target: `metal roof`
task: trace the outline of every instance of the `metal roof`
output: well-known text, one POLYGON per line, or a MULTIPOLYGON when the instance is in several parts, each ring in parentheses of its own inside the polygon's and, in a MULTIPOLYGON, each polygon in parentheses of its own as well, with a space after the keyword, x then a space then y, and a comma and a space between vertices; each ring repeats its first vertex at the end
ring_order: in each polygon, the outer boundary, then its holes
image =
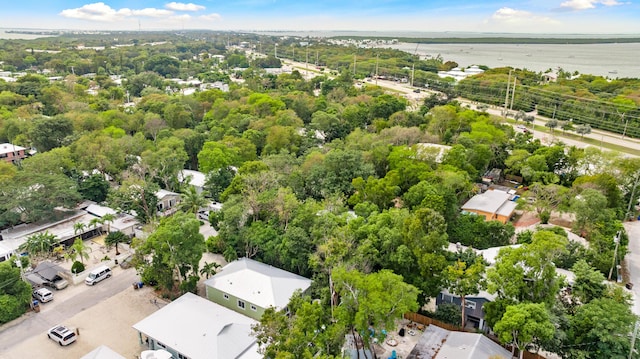
POLYGON ((304 277, 248 258, 242 258, 228 264, 218 273, 206 281, 205 285, 216 289, 264 308, 274 307, 281 310, 287 306, 291 297, 297 289, 303 291, 310 287, 312 281, 304 277))
POLYGON ((255 358, 256 354, 251 350, 257 350, 256 339, 251 334, 251 325, 258 323, 250 318, 191 293, 187 293, 134 325, 133 328, 191 359, 218 359, 255 358))
POLYGON ((490 190, 483 193, 474 196, 462 206, 462 210, 475 210, 484 212, 489 213, 497 213, 501 206, 503 206, 509 199, 511 195, 505 192, 497 190, 490 190))

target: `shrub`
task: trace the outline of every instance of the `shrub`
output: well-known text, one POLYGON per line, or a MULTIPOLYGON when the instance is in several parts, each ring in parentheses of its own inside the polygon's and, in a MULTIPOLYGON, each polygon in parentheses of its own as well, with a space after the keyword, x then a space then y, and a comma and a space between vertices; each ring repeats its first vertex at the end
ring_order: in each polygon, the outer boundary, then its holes
POLYGON ((79 261, 75 261, 72 266, 71 268, 71 272, 75 274, 77 274, 82 272, 86 269, 85 268, 84 264, 79 261))
POLYGON ((545 210, 546 211, 542 211, 539 215, 540 220, 542 224, 547 224, 549 221, 551 214, 550 212, 545 210))

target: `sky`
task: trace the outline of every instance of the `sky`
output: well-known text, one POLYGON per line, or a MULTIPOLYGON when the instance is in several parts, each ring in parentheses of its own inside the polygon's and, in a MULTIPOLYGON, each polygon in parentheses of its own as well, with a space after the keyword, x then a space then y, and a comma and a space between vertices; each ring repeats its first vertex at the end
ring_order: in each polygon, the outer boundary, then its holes
POLYGON ((640 34, 640 0, 530 0, 526 1, 466 0, 198 0, 194 2, 119 0, 88 1, 68 0, 19 0, 4 4, 0 13, 0 28, 72 29, 91 30, 169 30, 196 29, 274 31, 283 30, 306 31, 347 30, 362 31, 465 32, 533 33, 558 34, 640 34))

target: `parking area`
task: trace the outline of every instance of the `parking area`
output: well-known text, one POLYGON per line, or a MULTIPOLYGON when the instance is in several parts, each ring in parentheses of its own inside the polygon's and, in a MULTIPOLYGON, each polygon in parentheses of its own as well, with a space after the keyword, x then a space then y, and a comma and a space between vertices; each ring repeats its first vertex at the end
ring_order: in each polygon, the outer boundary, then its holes
MULTIPOLYGON (((45 331, 23 342, 0 354, 1 359, 46 358, 57 359, 80 358, 101 345, 106 345, 126 358, 137 357, 142 349, 138 340, 138 336, 132 325, 154 312, 165 304, 155 296, 151 288, 144 287, 137 290, 129 288, 98 304, 70 318, 63 320, 61 324, 73 329, 78 328, 79 334, 76 342, 64 347, 49 339, 45 331)), ((52 303, 42 304, 42 311, 56 310, 52 303)), ((63 291, 71 290, 69 294, 76 288, 67 288, 63 291)), ((84 286, 75 286, 83 289, 84 286)))

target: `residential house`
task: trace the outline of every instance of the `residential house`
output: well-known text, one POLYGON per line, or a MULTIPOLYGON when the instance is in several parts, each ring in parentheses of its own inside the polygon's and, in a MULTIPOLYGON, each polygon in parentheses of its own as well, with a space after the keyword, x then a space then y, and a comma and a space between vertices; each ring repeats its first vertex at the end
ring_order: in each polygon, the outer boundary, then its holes
POLYGON ((476 333, 460 332, 450 331, 433 325, 429 325, 418 341, 418 342, 406 359, 508 359, 512 358, 511 353, 498 344, 481 334, 476 333))
POLYGON ((250 317, 259 320, 266 309, 272 307, 279 311, 285 309, 294 293, 298 290, 304 292, 310 287, 312 281, 296 274, 247 258, 242 258, 228 264, 219 272, 212 277, 205 281, 206 297, 212 301, 250 317))
POLYGON ((160 213, 160 215, 165 216, 173 214, 177 210, 176 206, 180 201, 180 194, 166 190, 160 189, 156 194, 157 199, 158 197, 157 209, 160 213))
POLYGON ((0 160, 4 160, 5 162, 12 163, 16 163, 23 159, 27 156, 26 152, 26 148, 16 145, 9 143, 0 143, 0 160))
POLYGON ((517 205, 513 200, 515 196, 506 192, 498 190, 489 190, 485 192, 474 196, 462 206, 462 210, 468 212, 484 216, 487 221, 493 220, 497 220, 503 223, 508 222, 513 214, 517 205))
POLYGON ((257 324, 255 320, 200 297, 191 293, 187 293, 180 297, 134 325, 133 328, 138 331, 140 343, 145 344, 151 350, 163 349, 169 352, 177 359, 257 359, 263 357, 258 352, 258 345, 256 338, 252 336, 251 326, 257 324))
POLYGON ((197 193, 202 193, 206 182, 206 175, 201 172, 193 170, 186 170, 186 169, 179 172, 178 176, 178 180, 182 183, 186 182, 190 185, 195 187, 197 193))
MULTIPOLYGON (((483 308, 484 304, 495 300, 496 296, 485 291, 480 291, 479 293, 472 295, 465 296, 465 327, 472 327, 486 332, 490 329, 484 321, 485 315, 483 308)), ((459 307, 461 306, 461 298, 458 296, 449 292, 445 288, 436 298, 436 306, 444 304, 454 304, 459 307)))

